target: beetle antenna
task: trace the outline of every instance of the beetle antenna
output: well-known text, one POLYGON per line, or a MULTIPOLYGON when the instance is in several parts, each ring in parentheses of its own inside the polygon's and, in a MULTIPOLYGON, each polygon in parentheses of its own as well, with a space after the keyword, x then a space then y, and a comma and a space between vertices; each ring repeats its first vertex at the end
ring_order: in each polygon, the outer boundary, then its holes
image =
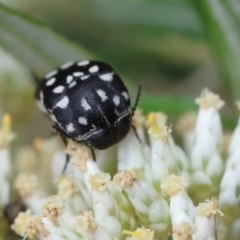
POLYGON ((142 85, 143 84, 139 83, 138 91, 134 106, 133 105, 132 112, 132 116, 134 116, 134 114, 139 102, 141 93, 142 85))

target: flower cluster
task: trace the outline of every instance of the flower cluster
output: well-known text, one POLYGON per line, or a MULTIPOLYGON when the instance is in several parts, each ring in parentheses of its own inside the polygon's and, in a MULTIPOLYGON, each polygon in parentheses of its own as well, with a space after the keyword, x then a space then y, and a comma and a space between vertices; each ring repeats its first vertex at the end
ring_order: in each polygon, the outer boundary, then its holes
MULTIPOLYGON (((69 139, 65 150, 57 138, 35 141, 35 150, 26 147, 20 155, 28 158, 36 158, 39 163, 39 168, 34 171, 20 164, 27 159, 19 158, 21 172, 14 181, 14 187, 21 197, 28 210, 19 213, 11 227, 16 233, 25 238, 34 239, 59 239, 120 240, 124 239, 139 240, 167 239, 171 236, 175 240, 196 240, 238 238, 240 231, 239 189, 240 181, 240 120, 231 138, 228 147, 223 140, 224 136, 219 111, 225 103, 218 96, 208 90, 204 90, 196 102, 199 106, 198 114, 192 113, 185 115, 178 121, 176 128, 182 137, 184 150, 173 139, 171 126, 167 126, 167 116, 162 113, 151 113, 146 117, 142 115, 141 111, 137 110, 133 118, 133 124, 141 141, 136 136, 135 132, 131 131, 118 145, 104 151, 96 151, 97 162, 94 162, 91 152, 87 147, 69 139), (70 162, 64 174, 62 174, 66 152, 70 157, 70 162), (217 215, 221 217, 216 220, 217 215), (222 160, 227 156, 226 161, 222 160)), ((0 202, 2 207, 9 202, 9 182, 6 178, 11 171, 9 152, 9 143, 13 138, 10 127, 10 117, 5 115, 0 133, 1 182, 2 190, 0 194, 0 202)))

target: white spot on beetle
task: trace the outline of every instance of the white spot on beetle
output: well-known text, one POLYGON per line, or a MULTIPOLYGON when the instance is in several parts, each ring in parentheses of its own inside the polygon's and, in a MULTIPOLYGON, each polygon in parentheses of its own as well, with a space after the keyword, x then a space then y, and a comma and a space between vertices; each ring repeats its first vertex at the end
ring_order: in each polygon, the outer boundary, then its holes
POLYGON ((82 76, 81 79, 81 80, 85 80, 89 78, 89 75, 84 75, 86 76, 82 76))
POLYGON ((114 111, 117 116, 119 116, 120 115, 118 111, 117 110, 116 108, 114 111))
POLYGON ((97 65, 95 65, 89 68, 89 72, 93 73, 98 72, 99 68, 97 65))
POLYGON ((120 97, 116 95, 113 97, 113 101, 116 106, 118 106, 120 103, 120 97))
POLYGON ((107 98, 106 94, 103 90, 99 89, 95 91, 97 92, 97 93, 103 102, 107 100, 107 98))
POLYGON ((88 123, 87 119, 83 117, 80 117, 78 120, 79 123, 83 125, 87 125, 88 123))
POLYGON ((79 66, 84 66, 89 64, 89 61, 81 61, 76 64, 79 66))
POLYGON ((70 133, 74 132, 76 130, 72 123, 69 123, 66 127, 67 132, 70 133))
POLYGON ((68 77, 67 75, 66 81, 69 85, 73 79, 73 76, 69 75, 68 77))
POLYGON ((65 89, 64 86, 60 86, 62 85, 58 86, 55 88, 53 90, 54 93, 62 93, 64 90, 65 89))
POLYGON ((88 103, 85 98, 82 98, 81 102, 81 106, 85 109, 83 110, 89 111, 87 110, 91 110, 91 107, 88 103))
POLYGON ((74 82, 70 83, 69 88, 72 88, 73 87, 77 84, 76 81, 72 81, 74 82))
POLYGON ((46 86, 50 86, 54 84, 56 80, 56 78, 52 78, 50 79, 46 82, 46 86))
POLYGON ((129 97, 128 93, 124 91, 123 93, 122 91, 122 95, 125 99, 126 100, 130 99, 129 98, 129 97))
POLYGON ((75 77, 79 77, 84 75, 84 73, 80 72, 74 72, 73 75, 75 77))
POLYGON ((58 107, 64 109, 68 106, 69 102, 69 98, 66 96, 64 96, 58 103, 57 101, 56 107, 58 107))
POLYGON ((110 82, 113 80, 113 73, 107 73, 99 76, 101 80, 105 81, 110 82))
POLYGON ((61 69, 66 69, 73 65, 75 63, 73 62, 68 62, 70 63, 66 63, 61 66, 61 69))
POLYGON ((58 72, 58 70, 54 70, 52 71, 46 75, 45 76, 46 80, 47 79, 57 74, 58 72))

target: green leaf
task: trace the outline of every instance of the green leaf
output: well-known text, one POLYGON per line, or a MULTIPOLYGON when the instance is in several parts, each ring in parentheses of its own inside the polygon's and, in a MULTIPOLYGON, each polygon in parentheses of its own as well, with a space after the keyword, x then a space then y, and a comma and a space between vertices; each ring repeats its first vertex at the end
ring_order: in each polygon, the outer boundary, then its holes
POLYGON ((43 23, 27 15, 11 9, 0 3, 0 44, 9 52, 16 57, 23 63, 40 76, 65 62, 76 60, 86 59, 94 56, 83 48, 54 32, 43 24, 43 23))
MULTIPOLYGON (((85 0, 77 1, 73 0, 65 1, 54 0, 50 1, 44 0, 40 1, 22 0, 20 5, 23 10, 31 13, 31 15, 39 16, 46 21, 49 26, 70 39, 76 41, 90 49, 100 58, 111 63, 117 71, 121 71, 133 77, 131 79, 136 82, 146 80, 145 86, 151 89, 151 82, 158 83, 159 79, 179 81, 194 71, 201 64, 209 58, 209 50, 204 41, 203 36, 203 27, 199 17, 192 6, 186 0, 156 1, 133 1, 121 0, 116 1, 106 0, 85 0)), ((157 87, 161 88, 160 83, 157 87)))
POLYGON ((234 17, 236 22, 237 22, 239 27, 240 27, 240 1, 238 0, 223 0, 226 6, 230 12, 233 17, 234 17))
POLYGON ((188 97, 176 97, 170 96, 172 97, 166 96, 153 96, 147 95, 149 96, 144 95, 140 100, 139 107, 143 109, 145 114, 146 114, 152 111, 159 111, 163 112, 172 117, 177 117, 187 112, 192 111, 196 111, 198 108, 196 104, 194 102, 194 98, 188 97))
POLYGON ((196 9, 198 10, 206 29, 207 34, 218 64, 219 70, 222 74, 221 78, 228 92, 229 96, 236 100, 240 99, 240 58, 240 28, 231 13, 222 0, 192 0, 195 5, 196 3, 196 9))
MULTIPOLYGON (((32 70, 41 76, 48 71, 49 71, 65 62, 80 59, 85 59, 93 56, 81 47, 56 33, 47 27, 46 25, 30 16, 8 8, 0 4, 0 44, 11 53, 32 70)), ((194 109, 193 101, 188 99, 165 97, 151 96, 143 91, 142 97, 140 103, 140 107, 144 109, 145 112, 154 111, 162 111, 174 116, 178 116, 187 111, 194 109)), ((136 85, 129 84, 129 78, 123 74, 123 79, 128 82, 128 87, 132 96, 136 96, 137 89, 136 85)))
POLYGON ((100 18, 113 22, 123 24, 127 26, 134 25, 139 25, 153 27, 159 27, 164 28, 171 31, 181 31, 187 33, 193 33, 201 36, 203 32, 202 24, 198 16, 190 4, 186 1, 171 2, 167 1, 166 2, 160 1, 137 1, 133 2, 127 1, 119 1, 103 0, 101 1, 93 1, 95 6, 94 10, 100 18))
MULTIPOLYGON (((64 63, 71 61, 87 59, 99 59, 81 46, 58 34, 49 28, 42 22, 26 14, 9 8, 0 3, 0 45, 4 48, 39 76, 41 76, 64 63)), ((138 88, 129 81, 129 77, 124 77, 125 80, 130 91, 132 92, 138 88)))

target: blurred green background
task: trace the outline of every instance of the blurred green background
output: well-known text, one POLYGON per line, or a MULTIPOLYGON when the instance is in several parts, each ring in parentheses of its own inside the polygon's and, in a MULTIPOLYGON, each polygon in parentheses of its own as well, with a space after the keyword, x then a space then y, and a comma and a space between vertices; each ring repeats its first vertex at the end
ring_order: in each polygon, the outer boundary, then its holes
POLYGON ((196 110, 194 99, 205 86, 220 94, 226 102, 226 106, 223 111, 223 119, 225 127, 231 129, 237 122, 237 111, 233 102, 240 99, 240 0, 234 0, 99 0, 50 0, 33 1, 29 0, 0 0, 0 115, 4 112, 9 112, 13 117, 14 126, 20 137, 19 140, 28 141, 37 136, 47 136, 50 131, 50 125, 39 112, 33 100, 34 85, 31 72, 41 77, 51 70, 68 61, 86 59, 98 59, 109 63, 122 77, 129 88, 133 101, 136 94, 139 81, 143 86, 143 92, 139 106, 146 112, 153 111, 162 111, 170 115, 170 122, 174 122, 178 116, 189 111, 196 110))

